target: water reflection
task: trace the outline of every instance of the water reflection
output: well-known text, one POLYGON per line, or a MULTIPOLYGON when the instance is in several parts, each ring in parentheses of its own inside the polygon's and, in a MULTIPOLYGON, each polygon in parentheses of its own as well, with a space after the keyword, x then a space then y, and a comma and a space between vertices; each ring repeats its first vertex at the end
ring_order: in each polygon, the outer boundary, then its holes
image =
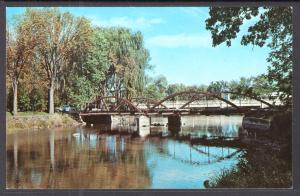
MULTIPOLYGON (((7 183, 7 188, 203 188, 203 182, 214 175, 222 169, 231 167, 235 165, 240 151, 236 149, 224 147, 192 146, 187 143, 176 141, 171 139, 149 138, 134 138, 129 135, 118 134, 114 135, 108 134, 96 128, 78 128, 70 130, 48 130, 34 131, 26 130, 7 135, 7 157, 6 161, 7 183)), ((195 117, 195 119, 183 120, 184 124, 181 131, 190 132, 202 135, 237 135, 237 131, 240 124, 237 117, 229 117, 202 119, 195 117), (188 128, 191 123, 193 128, 188 128)), ((166 131, 166 126, 151 128, 166 131)), ((122 126, 117 128, 124 130, 122 126)), ((126 129, 133 129, 132 126, 126 129)))
MULTIPOLYGON (((191 115, 187 116, 181 116, 181 126, 180 130, 182 134, 189 134, 197 136, 201 136, 205 135, 209 137, 212 136, 238 137, 238 131, 242 124, 242 116, 238 115, 228 116, 222 115, 210 116, 191 115)), ((167 117, 159 118, 161 119, 155 118, 152 122, 152 124, 159 124, 163 126, 157 126, 151 127, 151 132, 159 132, 168 133, 167 121, 167 117)))

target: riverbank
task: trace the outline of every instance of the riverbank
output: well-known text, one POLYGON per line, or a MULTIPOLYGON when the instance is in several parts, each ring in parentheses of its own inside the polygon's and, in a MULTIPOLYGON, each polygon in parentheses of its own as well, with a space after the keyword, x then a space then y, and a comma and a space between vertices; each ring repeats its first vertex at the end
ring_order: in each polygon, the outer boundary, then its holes
POLYGON ((287 152, 274 152, 267 150, 258 149, 251 151, 245 152, 240 158, 239 162, 236 167, 228 170, 224 170, 219 173, 220 174, 209 181, 210 188, 292 188, 292 163, 291 159, 285 157, 287 152))
POLYGON ((211 188, 292 188, 292 122, 291 124, 292 116, 292 112, 284 112, 274 116, 272 126, 273 127, 269 135, 269 143, 273 144, 277 143, 278 149, 271 148, 266 142, 264 145, 258 145, 246 150, 239 160, 237 167, 227 170, 222 171, 215 177, 209 180, 208 187, 211 188))
POLYGON ((37 113, 28 112, 24 113, 20 113, 16 116, 12 116, 11 114, 7 113, 6 116, 6 121, 7 133, 9 133, 17 129, 39 129, 48 128, 65 127, 69 127, 78 126, 80 123, 69 116, 70 115, 64 114, 58 114, 56 113, 51 115, 46 113, 41 112, 37 113))

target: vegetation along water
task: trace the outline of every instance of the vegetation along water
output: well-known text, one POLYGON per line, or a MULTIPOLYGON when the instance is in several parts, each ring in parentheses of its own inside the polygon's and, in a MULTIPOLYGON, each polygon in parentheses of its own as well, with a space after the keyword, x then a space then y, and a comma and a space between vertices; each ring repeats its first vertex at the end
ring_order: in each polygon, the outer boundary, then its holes
MULTIPOLYGON (((19 14, 7 21, 6 36, 6 94, 7 98, 6 131, 6 188, 188 188, 269 187, 292 187, 292 159, 291 155, 292 117, 292 7, 223 7, 210 7, 204 26, 211 34, 213 48, 223 43, 230 47, 234 38, 241 37, 241 45, 249 45, 267 47, 270 51, 266 60, 270 64, 266 73, 228 81, 212 79, 210 83, 193 85, 170 83, 164 75, 151 76, 147 73, 155 68, 150 62, 151 56, 149 51, 145 46, 143 34, 126 27, 101 27, 93 25, 91 19, 65 12, 58 8, 26 8, 23 13, 19 14), (89 127, 82 124, 79 114, 89 109, 93 112, 114 112, 119 114, 125 111, 130 115, 134 113, 129 106, 121 103, 131 103, 138 97, 149 101, 143 105, 149 110, 139 111, 145 116, 154 111, 161 121, 142 127, 149 134, 145 136, 134 134, 140 126, 136 123, 111 123, 89 127), (199 99, 207 105, 188 110, 189 114, 182 125, 178 126, 180 131, 175 133, 168 127, 168 121, 159 108, 150 108, 169 95, 171 104, 199 99), (265 122, 269 127, 267 131, 244 129, 243 118, 254 119, 259 126, 265 122), (268 100, 268 107, 258 106, 242 106, 241 102, 250 99, 268 100), (244 35, 237 36, 241 26, 249 19, 255 19, 244 35), (99 102, 99 97, 113 96, 116 104, 99 102), (181 94, 175 97, 171 94, 192 91, 202 94, 181 94), (214 99, 223 100, 223 104, 213 103, 214 99), (241 105, 230 104, 233 108, 223 105, 235 102, 241 105), (216 105, 209 107, 208 101, 216 105)), ((184 108, 168 107, 170 113, 180 116, 184 108)))

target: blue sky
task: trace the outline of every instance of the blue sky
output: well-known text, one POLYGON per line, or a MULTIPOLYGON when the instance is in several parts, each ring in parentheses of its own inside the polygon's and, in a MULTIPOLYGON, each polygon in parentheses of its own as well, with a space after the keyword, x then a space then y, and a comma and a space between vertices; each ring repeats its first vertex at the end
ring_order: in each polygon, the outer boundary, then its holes
MULTIPOLYGON (((209 7, 100 7, 96 8, 88 7, 64 7, 60 10, 70 12, 77 16, 84 16, 90 19, 94 26, 124 26, 130 28, 134 31, 141 31, 144 37, 145 47, 150 50, 151 60, 151 64, 155 66, 153 71, 148 72, 149 76, 165 75, 169 83, 183 83, 189 85, 193 85, 208 84, 212 81, 223 80, 229 81, 238 79, 243 76, 246 77, 255 76, 262 73, 266 73, 268 64, 266 60, 269 50, 267 47, 240 46, 240 36, 247 31, 247 27, 255 22, 255 19, 245 22, 237 39, 233 41, 232 46, 228 47, 223 44, 217 47, 211 47, 211 37, 210 32, 205 29, 205 21, 208 17, 209 7)), ((24 12, 25 8, 7 8, 7 20, 10 20, 13 15, 24 12)))

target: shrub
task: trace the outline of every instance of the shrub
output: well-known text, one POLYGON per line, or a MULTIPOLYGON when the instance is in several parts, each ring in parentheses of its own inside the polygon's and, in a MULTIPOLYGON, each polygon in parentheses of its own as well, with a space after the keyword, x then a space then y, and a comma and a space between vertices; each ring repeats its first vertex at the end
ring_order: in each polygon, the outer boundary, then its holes
POLYGON ((30 99, 31 111, 44 111, 46 109, 46 105, 44 91, 38 88, 33 88, 30 94, 30 99))

